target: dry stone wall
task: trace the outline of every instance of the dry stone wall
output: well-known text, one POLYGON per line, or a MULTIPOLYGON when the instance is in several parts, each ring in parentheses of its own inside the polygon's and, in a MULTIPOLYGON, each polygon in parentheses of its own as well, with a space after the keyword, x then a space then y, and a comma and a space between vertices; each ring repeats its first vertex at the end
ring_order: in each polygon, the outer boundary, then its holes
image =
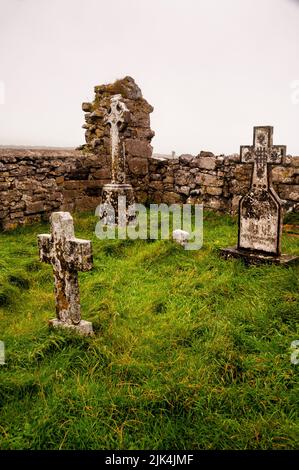
POLYGON ((0 228, 5 229, 10 229, 27 223, 36 222, 48 217, 55 210, 68 210, 72 211, 92 208, 98 204, 102 185, 110 179, 105 162, 100 162, 94 155, 83 155, 75 150, 55 149, 51 150, 35 149, 6 149, 0 148, 0 228))
MULTIPOLYGON (((0 228, 10 229, 19 225, 47 219, 54 210, 80 211, 94 210, 101 201, 101 191, 104 184, 110 182, 110 158, 70 149, 9 149, 1 148, 0 156, 0 228)), ((240 197, 250 188, 251 165, 241 164, 238 155, 224 157, 202 152, 197 156, 183 155, 176 159, 163 160, 150 157, 144 158, 145 166, 135 165, 134 157, 128 160, 129 173, 128 178, 136 193, 138 202, 169 203, 203 202, 205 208, 234 214, 237 210, 240 197)), ((287 157, 283 165, 272 168, 273 185, 279 196, 285 201, 284 208, 299 211, 299 157, 287 157)))
MULTIPOLYGON (((90 103, 83 103, 82 108, 85 113, 85 135, 86 143, 77 150, 67 149, 42 149, 0 148, 0 229, 10 229, 23 224, 48 219, 51 212, 58 210, 71 211, 94 210, 101 201, 102 186, 111 182, 110 129, 105 117, 109 111, 112 96, 118 94, 130 112, 125 127, 120 129, 125 150, 127 183, 131 183, 134 189, 136 203, 204 203, 204 208, 233 214, 237 212, 239 200, 249 189, 252 169, 250 164, 241 164, 239 155, 225 156, 216 156, 209 152, 201 152, 198 156, 186 155, 171 159, 153 158, 152 153, 151 140, 154 134, 150 127, 150 115, 154 108, 143 98, 140 89, 131 77, 126 77, 112 84, 95 86, 95 99, 90 103)), ((299 157, 287 156, 283 164, 272 169, 273 184, 277 193, 284 202, 285 209, 299 211, 299 157)))
POLYGON ((110 109, 111 103, 111 97, 115 95, 121 95, 121 101, 128 110, 125 126, 119 127, 119 132, 121 136, 125 151, 126 167, 126 174, 130 183, 132 184, 135 190, 135 196, 140 202, 145 202, 147 198, 147 191, 143 189, 147 186, 149 171, 149 159, 152 155, 152 147, 150 143, 155 133, 150 127, 150 115, 154 109, 143 97, 140 89, 132 77, 128 76, 111 84, 98 86, 94 87, 95 97, 92 103, 86 102, 82 104, 82 108, 85 113, 85 123, 82 127, 86 129, 85 134, 86 144, 78 148, 84 153, 91 153, 97 156, 102 161, 106 161, 108 172, 111 165, 110 128, 105 118, 110 109))
MULTIPOLYGON (((216 156, 209 152, 201 152, 198 156, 182 155, 176 159, 151 159, 149 169, 148 200, 158 203, 193 203, 203 203, 206 209, 228 212, 232 214, 237 213, 239 200, 248 190, 250 186, 252 168, 251 164, 241 164, 239 155, 225 156, 216 156)), ((284 209, 299 211, 299 157, 287 156, 283 164, 272 169, 272 179, 273 185, 278 194, 284 202, 284 209)))

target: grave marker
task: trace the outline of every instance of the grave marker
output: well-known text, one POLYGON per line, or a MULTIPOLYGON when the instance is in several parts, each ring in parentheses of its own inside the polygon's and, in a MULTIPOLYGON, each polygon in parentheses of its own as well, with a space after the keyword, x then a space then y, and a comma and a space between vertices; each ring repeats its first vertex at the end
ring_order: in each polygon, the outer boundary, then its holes
POLYGON ((78 271, 87 271, 92 269, 92 249, 90 241, 76 238, 74 234, 74 229, 72 216, 67 212, 54 212, 51 216, 51 235, 45 234, 38 235, 38 241, 40 261, 51 264, 53 268, 55 284, 55 294, 56 312, 57 318, 49 321, 50 325, 54 327, 63 327, 73 329, 79 333, 85 335, 89 335, 93 334, 92 323, 81 319, 79 287, 78 280, 78 271))
POLYGON ((108 209, 102 208, 100 216, 104 224, 111 225, 117 224, 124 227, 129 221, 133 221, 136 216, 128 211, 128 207, 134 205, 134 195, 132 185, 126 183, 125 158, 125 148, 123 132, 126 128, 126 124, 130 118, 130 114, 124 102, 121 100, 122 96, 119 93, 110 99, 110 108, 105 118, 105 122, 110 125, 111 170, 111 183, 103 185, 102 200, 103 205, 107 205, 108 209), (124 214, 119 214, 118 199, 120 195, 126 197, 126 205, 124 214), (110 212, 109 207, 113 207, 115 217, 109 215, 110 212))
POLYGON ((241 198, 239 205, 239 220, 238 243, 237 247, 232 247, 222 250, 221 253, 225 258, 236 257, 243 257, 247 262, 259 264, 265 262, 270 262, 278 264, 287 264, 294 261, 296 257, 281 254, 281 239, 283 215, 282 214, 282 202, 274 190, 271 183, 271 170, 270 165, 281 164, 286 154, 286 146, 282 145, 273 145, 273 127, 268 126, 254 127, 254 137, 252 146, 241 146, 240 153, 242 163, 252 163, 252 169, 251 186, 248 193, 241 198))

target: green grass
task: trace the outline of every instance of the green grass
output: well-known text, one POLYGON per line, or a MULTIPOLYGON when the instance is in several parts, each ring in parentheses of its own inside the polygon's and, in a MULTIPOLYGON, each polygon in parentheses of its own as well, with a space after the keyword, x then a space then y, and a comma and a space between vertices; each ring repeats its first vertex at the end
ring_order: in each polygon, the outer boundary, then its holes
MULTIPOLYGON (((299 267, 284 268, 279 266, 245 267, 240 260, 224 261, 218 257, 219 248, 234 244, 237 236, 237 223, 228 217, 207 213, 204 222, 204 247, 198 251, 186 251, 168 241, 146 241, 98 240, 94 235, 95 218, 87 214, 75 216, 76 235, 93 241, 94 271, 80 274, 82 317, 93 322, 96 333, 94 338, 84 338, 62 331, 50 331, 46 321, 55 316, 51 266, 39 263, 35 235, 49 231, 48 225, 38 225, 0 234, 0 338, 6 344, 6 365, 0 367, 0 449, 296 449, 299 443, 298 407, 299 403, 299 366, 290 364, 290 343, 299 338, 298 323, 299 299, 298 279, 299 267)), ((299 237, 283 236, 284 252, 299 254, 299 237)))

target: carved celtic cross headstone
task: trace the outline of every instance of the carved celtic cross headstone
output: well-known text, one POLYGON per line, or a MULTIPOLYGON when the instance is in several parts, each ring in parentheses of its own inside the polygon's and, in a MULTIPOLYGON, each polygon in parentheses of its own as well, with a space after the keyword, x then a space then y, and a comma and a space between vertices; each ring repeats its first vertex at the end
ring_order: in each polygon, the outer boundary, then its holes
POLYGON ((278 145, 273 146, 273 126, 254 127, 254 139, 253 146, 241 146, 241 162, 246 163, 252 163, 253 167, 250 191, 241 199, 239 209, 239 233, 238 248, 254 250, 267 253, 278 256, 281 254, 281 237, 282 225, 281 202, 271 185, 271 177, 269 165, 278 164, 282 164, 282 159, 286 153, 286 146, 278 145))
POLYGON ((126 173, 125 150, 124 130, 130 118, 130 113, 123 101, 121 101, 122 95, 116 94, 110 100, 110 107, 105 118, 105 122, 110 125, 111 168, 111 183, 103 185, 102 194, 102 203, 100 210, 97 214, 105 225, 112 226, 116 224, 126 227, 127 223, 135 219, 135 212, 130 210, 134 203, 134 193, 131 184, 126 184, 126 173), (124 203, 118 203, 121 199, 124 203))
POLYGON ((81 320, 79 287, 78 282, 78 271, 89 271, 92 267, 92 250, 90 241, 76 238, 74 234, 73 220, 71 216, 68 212, 54 212, 51 216, 51 235, 45 234, 38 235, 39 254, 41 261, 51 264, 53 268, 55 284, 56 319, 50 321, 50 324, 55 327, 63 326, 77 330, 79 333, 87 335, 92 334, 92 323, 81 320))
POLYGON ((106 117, 106 121, 110 126, 111 151, 112 169, 112 174, 111 183, 125 183, 126 179, 125 172, 125 152, 124 143, 120 134, 120 130, 122 130, 128 118, 128 114, 129 112, 125 104, 121 100, 121 95, 114 95, 110 101, 110 108, 108 113, 106 117))
POLYGON ((268 126, 254 127, 254 141, 252 146, 241 146, 240 153, 242 163, 252 163, 252 169, 251 182, 249 192, 242 197, 239 204, 239 220, 238 245, 234 247, 228 247, 221 250, 221 254, 225 259, 236 258, 241 258, 248 264, 255 264, 270 263, 286 265, 297 262, 299 257, 293 255, 281 254, 281 238, 283 217, 282 214, 282 202, 274 190, 271 183, 271 165, 284 163, 283 158, 286 154, 286 146, 280 145, 273 145, 273 127, 268 126))

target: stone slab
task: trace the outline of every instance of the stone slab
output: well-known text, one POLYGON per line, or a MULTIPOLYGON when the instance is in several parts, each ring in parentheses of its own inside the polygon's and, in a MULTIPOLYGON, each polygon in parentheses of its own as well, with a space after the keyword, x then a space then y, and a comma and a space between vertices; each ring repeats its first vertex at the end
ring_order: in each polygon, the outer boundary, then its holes
POLYGON ((64 322, 57 319, 51 319, 53 320, 49 320, 49 326, 55 328, 59 328, 70 329, 81 335, 86 336, 91 336, 94 334, 93 330, 92 323, 84 320, 81 320, 79 324, 75 325, 76 324, 68 323, 64 322))
POLYGON ((288 266, 299 262, 299 256, 283 254, 279 256, 273 256, 262 253, 260 253, 239 249, 235 246, 233 247, 228 247, 220 251, 221 256, 226 259, 233 259, 231 258, 243 259, 246 264, 251 265, 271 264, 288 266))
POLYGON ((98 207, 100 207, 100 212, 97 211, 96 213, 102 221, 104 225, 113 226, 117 225, 126 226, 128 222, 132 222, 135 218, 135 212, 130 213, 129 208, 133 206, 135 200, 134 195, 133 187, 129 184, 123 183, 110 183, 103 186, 102 195, 102 205, 98 207), (119 206, 121 196, 125 198, 124 203, 124 207, 119 206), (111 209, 112 207, 115 213, 111 213, 111 209))

